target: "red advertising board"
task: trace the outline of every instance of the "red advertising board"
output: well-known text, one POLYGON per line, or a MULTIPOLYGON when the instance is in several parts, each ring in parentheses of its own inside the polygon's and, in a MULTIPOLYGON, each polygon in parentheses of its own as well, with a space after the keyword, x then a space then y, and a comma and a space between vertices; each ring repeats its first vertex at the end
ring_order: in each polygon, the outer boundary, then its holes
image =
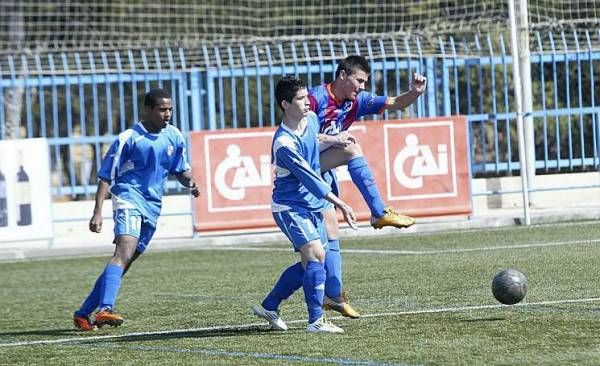
MULTIPOLYGON (((384 201, 403 213, 419 217, 446 215, 467 214, 471 213, 470 179, 469 175, 466 118, 460 116, 423 119, 356 123, 349 131, 357 138, 370 165, 384 201)), ((194 226, 196 231, 245 229, 275 226, 270 211, 272 183, 272 167, 270 163, 270 150, 274 128, 248 129, 193 132, 191 138, 192 168, 194 177, 201 186, 202 196, 194 201, 194 226)), ((337 169, 343 199, 352 206, 360 220, 370 219, 370 213, 344 166, 337 169)))

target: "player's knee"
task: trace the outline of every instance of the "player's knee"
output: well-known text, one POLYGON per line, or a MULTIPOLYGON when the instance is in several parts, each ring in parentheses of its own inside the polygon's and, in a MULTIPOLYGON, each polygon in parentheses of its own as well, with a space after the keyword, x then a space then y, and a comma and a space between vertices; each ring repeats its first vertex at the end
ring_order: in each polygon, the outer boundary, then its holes
POLYGON ((313 262, 317 261, 320 262, 324 262, 325 258, 325 254, 324 245, 326 243, 322 243, 321 240, 313 240, 301 246, 300 248, 301 260, 304 267, 309 262, 313 262))
POLYGON ((336 222, 331 224, 332 225, 326 225, 326 227, 327 237, 330 239, 338 238, 339 236, 339 225, 336 220, 336 222))
POLYGON ((313 246, 311 252, 312 255, 315 260, 320 262, 324 262, 325 260, 326 253, 324 247, 324 243, 319 242, 321 241, 317 241, 318 244, 314 245, 313 246))
POLYGON ((125 265, 128 265, 132 263, 134 259, 134 257, 133 253, 124 253, 124 256, 123 254, 122 259, 125 265))
POLYGON ((357 143, 352 143, 345 147, 345 152, 348 159, 359 157, 364 155, 361 146, 357 143))
POLYGON ((127 254, 129 253, 116 252, 111 259, 110 262, 123 268, 125 268, 129 266, 129 265, 132 261, 133 255, 127 254))
POLYGON ((321 250, 321 251, 314 253, 314 258, 319 262, 324 263, 325 261, 325 251, 321 250))
POLYGON ((116 242, 116 246, 114 254, 111 260, 111 262, 124 268, 128 266, 135 258, 137 239, 133 240, 129 240, 129 238, 119 237, 116 242))
POLYGON ((337 218, 337 216, 335 210, 329 210, 324 213, 325 225, 328 239, 334 239, 339 237, 339 224, 337 218))

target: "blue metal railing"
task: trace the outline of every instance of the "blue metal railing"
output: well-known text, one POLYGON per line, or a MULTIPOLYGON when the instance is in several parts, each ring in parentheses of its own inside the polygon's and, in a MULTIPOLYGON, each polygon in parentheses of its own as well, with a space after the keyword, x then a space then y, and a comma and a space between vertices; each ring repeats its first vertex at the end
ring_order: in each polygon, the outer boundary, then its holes
MULTIPOLYGON (((439 55, 434 56, 422 54, 419 39, 412 43, 407 39, 375 39, 360 41, 330 41, 212 47, 202 46, 199 50, 203 65, 190 61, 185 49, 170 49, 139 51, 8 56, 8 70, 0 70, 0 92, 5 102, 0 104, 0 138, 7 138, 15 112, 21 128, 20 137, 47 137, 51 147, 51 168, 54 179, 53 194, 59 196, 91 195, 95 190, 95 175, 105 150, 116 134, 141 117, 141 94, 152 87, 164 87, 172 93, 174 104, 173 123, 184 132, 211 129, 275 126, 281 116, 273 99, 275 81, 283 74, 293 74, 303 77, 311 86, 332 80, 338 60, 348 54, 361 53, 371 60, 372 72, 369 89, 379 94, 397 95, 408 89, 412 72, 425 73, 429 82, 426 94, 405 111, 383 113, 383 118, 394 118, 465 114, 469 121, 470 160, 473 177, 510 175, 519 171, 511 69, 512 58, 502 36, 475 37, 472 43, 456 42, 453 38, 439 39, 439 55)), ((587 33, 588 44, 568 50, 564 34, 537 34, 531 56, 534 109, 532 113, 536 143, 536 168, 539 173, 582 171, 598 168, 598 117, 600 110, 595 84, 600 67, 600 52, 593 50, 587 33)), ((174 181, 167 186, 171 192, 179 189, 174 181)))

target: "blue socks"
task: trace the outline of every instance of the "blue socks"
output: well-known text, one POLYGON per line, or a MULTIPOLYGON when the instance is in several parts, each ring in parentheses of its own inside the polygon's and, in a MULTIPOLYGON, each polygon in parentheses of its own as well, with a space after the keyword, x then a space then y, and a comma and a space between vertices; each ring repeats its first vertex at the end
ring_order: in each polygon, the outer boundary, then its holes
POLYGON ((385 205, 382 200, 381 196, 379 192, 372 173, 364 157, 357 157, 350 160, 347 165, 349 173, 353 182, 359 190, 363 198, 367 204, 373 216, 378 218, 384 216, 385 212, 384 211, 385 205))
POLYGON ((323 314, 323 308, 322 310, 326 276, 323 262, 308 261, 303 278, 303 288, 309 316, 308 322, 312 323, 319 319, 323 314))
POLYGON ((75 313, 76 316, 88 316, 97 308, 107 307, 112 308, 114 305, 116 296, 117 296, 121 281, 121 277, 123 273, 123 269, 116 265, 108 264, 105 269, 96 281, 92 290, 79 309, 75 313))
POLYGON ((339 239, 329 239, 325 260, 326 281, 325 284, 325 295, 332 299, 335 299, 341 296, 342 288, 342 261, 339 244, 339 239))
POLYGON ((325 260, 325 263, 309 261, 305 270, 299 261, 283 271, 273 288, 262 302, 262 306, 267 310, 272 311, 277 311, 282 301, 286 299, 302 286, 304 291, 305 299, 309 315, 309 324, 319 319, 323 313, 322 307, 325 293, 331 298, 337 298, 341 296, 342 284, 342 277, 341 273, 342 261, 340 252, 338 239, 329 239, 325 260))
POLYGON ((120 288, 121 283, 121 279, 123 272, 123 268, 117 265, 112 264, 108 264, 105 269, 101 288, 101 297, 100 308, 113 308, 120 288))
POLYGON ((88 316, 98 307, 100 300, 100 292, 105 272, 104 270, 96 281, 93 289, 88 296, 84 301, 79 309, 75 313, 76 316, 88 316))
POLYGON ((305 269, 302 266, 300 262, 298 262, 284 270, 274 287, 263 301, 262 306, 267 310, 272 311, 276 311, 282 301, 286 299, 301 286, 303 287, 306 302, 309 315, 309 323, 316 321, 323 315, 323 299, 325 292, 325 286, 326 276, 324 263, 312 261, 309 261, 305 269))
MULTIPOLYGON (((267 310, 272 311, 276 311, 279 307, 282 301, 288 298, 303 285, 303 277, 305 271, 300 262, 289 267, 283 272, 271 291, 262 302, 262 306, 267 310)), ((325 288, 325 295, 333 299, 340 298, 343 286, 342 275, 342 260, 340 250, 340 243, 339 239, 329 239, 325 258, 324 267, 326 273, 325 288)))
POLYGON ((271 291, 263 301, 262 305, 266 310, 275 311, 278 309, 281 302, 286 299, 302 286, 303 279, 305 270, 300 262, 298 262, 289 267, 283 272, 271 291))

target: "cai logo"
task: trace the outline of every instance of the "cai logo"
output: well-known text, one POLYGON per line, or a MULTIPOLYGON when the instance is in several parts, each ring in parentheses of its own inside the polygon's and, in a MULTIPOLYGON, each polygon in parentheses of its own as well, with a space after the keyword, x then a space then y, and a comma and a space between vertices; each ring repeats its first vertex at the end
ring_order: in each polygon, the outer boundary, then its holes
POLYGON ((387 188, 389 198, 399 200, 424 199, 458 196, 456 170, 454 137, 454 127, 451 121, 440 121, 438 122, 424 122, 400 124, 392 124, 384 126, 387 188))
POLYGON ((214 177, 216 188, 221 195, 229 200, 242 200, 246 198, 247 188, 258 187, 271 187, 271 171, 270 156, 266 154, 259 155, 257 164, 251 155, 242 155, 240 147, 236 144, 230 144, 226 149, 226 156, 217 166, 214 173, 214 177))
POLYGON ((393 165, 393 170, 396 180, 405 187, 412 189, 418 189, 423 187, 424 183, 424 177, 429 176, 444 175, 448 174, 448 144, 438 144, 436 147, 424 144, 420 144, 419 138, 416 134, 410 133, 405 137, 405 147, 396 155, 393 165))
POLYGON ((273 132, 258 132, 254 133, 219 134, 206 137, 204 147, 205 171, 207 190, 208 208, 209 212, 217 212, 262 209, 270 209, 272 189, 273 169, 271 163, 270 150, 273 132))

